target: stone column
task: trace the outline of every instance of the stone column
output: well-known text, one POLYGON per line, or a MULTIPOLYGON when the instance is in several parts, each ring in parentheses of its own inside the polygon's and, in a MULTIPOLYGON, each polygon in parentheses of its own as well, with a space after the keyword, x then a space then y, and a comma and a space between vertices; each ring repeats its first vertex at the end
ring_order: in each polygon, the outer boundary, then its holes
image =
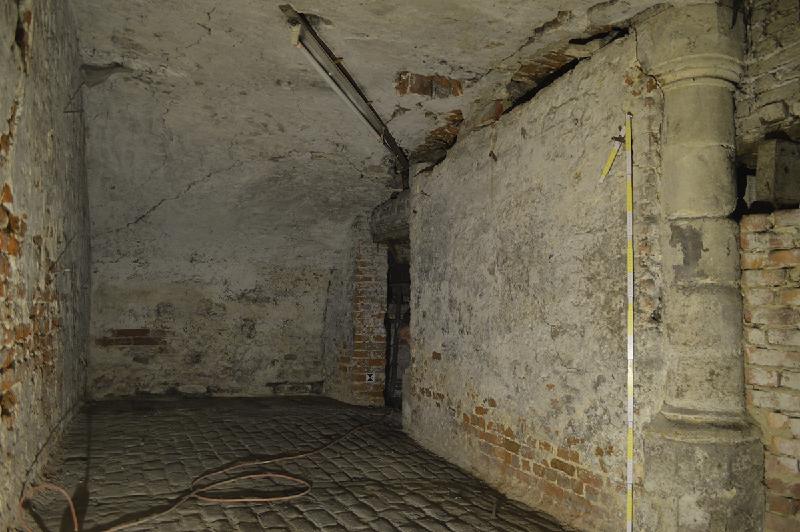
POLYGON ((662 188, 664 271, 664 313, 665 349, 669 370, 663 409, 644 430, 644 493, 636 515, 641 529, 669 531, 732 530, 760 530, 764 503, 761 492, 762 454, 758 432, 745 412, 742 349, 742 307, 739 289, 738 226, 729 217, 736 205, 734 100, 733 93, 742 71, 743 33, 740 15, 737 24, 730 6, 708 3, 666 9, 637 25, 639 57, 645 71, 658 79, 664 95, 665 117, 662 142, 662 188))

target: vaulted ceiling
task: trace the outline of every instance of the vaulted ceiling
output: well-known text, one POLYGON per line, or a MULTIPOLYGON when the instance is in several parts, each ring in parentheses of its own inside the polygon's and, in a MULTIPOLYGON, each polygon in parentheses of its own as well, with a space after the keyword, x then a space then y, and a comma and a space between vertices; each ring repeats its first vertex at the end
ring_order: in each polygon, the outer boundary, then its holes
MULTIPOLYGON (((355 215, 365 213, 389 195, 394 187, 385 151, 373 133, 359 121, 291 43, 289 27, 279 6, 287 0, 71 0, 77 14, 85 77, 84 101, 95 261, 102 263, 125 263, 134 269, 145 257, 183 259, 209 239, 215 243, 208 255, 267 249, 282 257, 316 256, 339 247, 343 231, 355 215)), ((485 0, 327 1, 296 0, 291 6, 305 14, 355 78, 402 147, 410 152, 413 160, 436 160, 459 133, 492 121, 539 81, 600 45, 610 29, 618 26, 653 2, 485 0), (600 34, 601 38, 588 44, 568 40, 600 34)))

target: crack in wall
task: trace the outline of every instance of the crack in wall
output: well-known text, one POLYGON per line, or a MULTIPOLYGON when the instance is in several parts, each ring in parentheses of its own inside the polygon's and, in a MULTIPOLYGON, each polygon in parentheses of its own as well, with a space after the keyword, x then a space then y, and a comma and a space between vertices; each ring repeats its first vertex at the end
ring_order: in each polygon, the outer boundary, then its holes
POLYGON ((176 201, 191 191, 194 187, 207 181, 219 174, 225 173, 241 166, 244 163, 241 161, 237 161, 227 167, 217 170, 212 171, 207 174, 188 183, 184 188, 176 194, 161 199, 134 219, 123 226, 100 233, 102 235, 113 233, 117 233, 141 222, 147 218, 165 203, 172 201, 176 201))
MULTIPOLYGON (((522 52, 527 47, 534 43, 548 32, 553 31, 562 27, 574 19, 574 15, 572 11, 559 11, 554 18, 538 27, 533 30, 533 34, 526 39, 524 43, 519 46, 516 50, 499 61, 497 65, 501 65, 522 52)), ((492 67, 487 73, 494 69, 492 67)))
POLYGON ((612 28, 606 31, 583 38, 575 38, 552 45, 529 60, 522 62, 505 87, 505 97, 491 102, 483 112, 473 119, 472 129, 476 129, 494 122, 510 110, 533 99, 539 92, 575 68, 579 63, 588 58, 615 40, 627 35, 627 28, 612 28))

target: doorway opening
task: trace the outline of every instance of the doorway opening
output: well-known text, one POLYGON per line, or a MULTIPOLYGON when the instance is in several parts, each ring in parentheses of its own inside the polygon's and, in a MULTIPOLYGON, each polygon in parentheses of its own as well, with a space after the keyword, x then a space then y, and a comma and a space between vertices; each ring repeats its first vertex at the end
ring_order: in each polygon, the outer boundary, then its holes
POLYGON ((387 308, 385 320, 387 334, 385 387, 384 392, 386 405, 399 410, 402 406, 403 394, 402 395, 404 373, 410 364, 410 287, 409 248, 408 243, 395 243, 389 246, 388 254, 387 291, 387 308))

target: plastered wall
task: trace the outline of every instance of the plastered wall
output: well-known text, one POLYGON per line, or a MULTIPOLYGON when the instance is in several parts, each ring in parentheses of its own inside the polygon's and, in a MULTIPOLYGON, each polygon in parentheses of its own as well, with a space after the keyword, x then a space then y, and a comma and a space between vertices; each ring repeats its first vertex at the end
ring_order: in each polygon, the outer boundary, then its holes
MULTIPOLYGON (((386 180, 358 172, 358 165, 381 147, 369 135, 352 142, 360 156, 345 160, 338 156, 344 132, 366 133, 349 125, 350 112, 310 68, 293 67, 292 75, 312 78, 320 94, 309 98, 331 98, 330 109, 337 118, 318 119, 313 133, 300 127, 289 111, 301 113, 291 84, 272 69, 258 77, 238 62, 246 60, 263 67, 273 60, 250 52, 251 47, 233 48, 226 29, 249 36, 263 33, 263 4, 250 2, 246 11, 220 6, 215 23, 222 25, 203 46, 179 46, 173 41, 188 38, 181 25, 199 26, 175 13, 161 16, 163 6, 156 2, 144 21, 131 15, 131 2, 75 3, 85 25, 81 40, 84 56, 88 187, 90 197, 93 283, 89 386, 93 398, 142 394, 271 395, 321 393, 323 380, 322 357, 323 316, 331 272, 349 243, 348 231, 356 215, 366 213, 388 195, 386 180), (269 113, 266 104, 280 106, 281 113, 269 113), (327 165, 321 171, 310 164, 318 161, 327 165), (105 12, 98 20, 94 8, 105 12)), ((300 63, 305 60, 278 38, 268 53, 300 63)), ((271 12, 276 34, 285 31, 279 9, 271 12)), ((192 16, 215 10, 186 5, 192 16)))
POLYGON ((195 273, 180 273, 180 265, 169 266, 173 271, 156 281, 148 275, 117 277, 117 268, 98 268, 95 274, 90 377, 94 397, 173 393, 229 395, 260 395, 320 393, 322 386, 321 351, 322 316, 328 273, 323 265, 295 264, 289 267, 260 264, 242 266, 223 259, 213 267, 188 263, 195 273))
MULTIPOLYGON (((548 511, 566 523, 588 530, 618 530, 624 526, 625 426, 625 251, 624 158, 620 158, 605 182, 598 176, 627 110, 633 113, 636 278, 637 424, 645 424, 661 405, 667 363, 661 355, 660 257, 657 200, 661 96, 656 83, 638 68, 634 35, 615 41, 491 126, 461 137, 444 162, 431 173, 418 175, 412 185, 411 250, 412 294, 412 361, 404 407, 404 427, 424 446, 480 476, 513 497, 548 511)), ((637 433, 637 464, 641 464, 641 443, 637 433)))
POLYGON ((85 175, 83 163, 83 136, 78 55, 74 22, 67 3, 55 0, 1 2, 0 6, 0 32, 3 42, 0 53, 0 530, 11 525, 24 482, 34 481, 49 452, 84 393, 88 317, 89 269, 88 225, 85 175))
MULTIPOLYGON (((382 198, 383 183, 362 179, 364 198, 345 198, 347 186, 335 175, 309 176, 302 164, 278 171, 262 150, 270 143, 251 139, 238 147, 205 135, 187 121, 196 116, 191 97, 174 105, 166 100, 158 110, 151 105, 156 83, 145 73, 116 72, 100 83, 86 88, 87 126, 87 167, 92 218, 92 313, 89 373, 89 389, 93 397, 170 394, 259 396, 321 393, 324 380, 322 358, 323 318, 331 272, 350 245, 349 230, 356 213, 365 213, 382 198), (330 208, 321 211, 315 202, 322 202, 330 208)), ((167 91, 190 85, 189 92, 203 89, 182 77, 167 91)), ((218 118, 221 137, 232 122, 218 118)), ((193 77, 201 71, 186 67, 193 77)))

